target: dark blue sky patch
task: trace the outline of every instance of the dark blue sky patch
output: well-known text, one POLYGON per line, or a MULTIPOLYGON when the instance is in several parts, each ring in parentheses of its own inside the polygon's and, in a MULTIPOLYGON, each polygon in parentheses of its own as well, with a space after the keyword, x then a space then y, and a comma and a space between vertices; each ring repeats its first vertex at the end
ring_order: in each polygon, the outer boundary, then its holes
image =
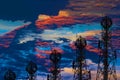
POLYGON ((66 0, 0 0, 0 19, 11 20, 22 20, 31 21, 35 21, 37 18, 39 14, 55 15, 57 15, 59 11, 60 10, 64 8, 68 3, 68 1, 66 0))

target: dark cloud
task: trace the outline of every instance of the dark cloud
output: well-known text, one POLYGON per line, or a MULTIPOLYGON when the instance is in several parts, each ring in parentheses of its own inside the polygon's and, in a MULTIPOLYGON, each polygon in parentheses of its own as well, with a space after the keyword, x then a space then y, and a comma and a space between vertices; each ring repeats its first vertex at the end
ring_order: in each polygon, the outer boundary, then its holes
POLYGON ((11 20, 23 20, 32 21, 36 20, 39 14, 44 14, 53 15, 57 15, 59 11, 60 10, 64 8, 67 4, 67 0, 0 0, 0 19, 11 20))
POLYGON ((120 5, 120 1, 118 0, 113 0, 115 1, 111 0, 107 0, 103 1, 99 0, 69 0, 69 4, 67 5, 66 9, 63 9, 67 11, 68 11, 70 15, 75 16, 79 16, 80 14, 89 15, 96 15, 100 16, 105 15, 119 15, 120 13, 120 9, 119 11, 120 5))

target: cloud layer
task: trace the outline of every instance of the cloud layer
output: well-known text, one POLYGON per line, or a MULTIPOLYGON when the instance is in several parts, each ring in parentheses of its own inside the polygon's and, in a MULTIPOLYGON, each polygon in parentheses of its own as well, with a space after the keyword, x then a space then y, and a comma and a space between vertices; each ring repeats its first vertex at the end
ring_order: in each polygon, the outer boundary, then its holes
POLYGON ((100 16, 105 15, 119 15, 120 13, 120 11, 118 9, 120 8, 120 4, 119 0, 113 0, 115 1, 111 0, 107 0, 103 1, 99 0, 83 0, 85 1, 81 0, 69 0, 69 4, 65 7, 67 8, 63 10, 66 10, 70 15, 74 16, 85 15, 96 15, 100 16))

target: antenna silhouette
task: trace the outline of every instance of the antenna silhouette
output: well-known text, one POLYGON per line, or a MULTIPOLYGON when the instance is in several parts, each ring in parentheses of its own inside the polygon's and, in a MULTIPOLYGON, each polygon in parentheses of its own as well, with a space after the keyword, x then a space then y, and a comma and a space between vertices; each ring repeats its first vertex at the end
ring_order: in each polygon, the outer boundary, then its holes
POLYGON ((87 44, 86 40, 80 36, 79 35, 79 39, 78 37, 75 43, 76 49, 76 57, 75 62, 74 60, 72 66, 74 70, 74 79, 72 80, 91 80, 91 72, 89 71, 87 66, 86 65, 85 55, 84 50, 87 44))
POLYGON ((10 70, 7 70, 4 76, 4 80, 15 80, 16 79, 16 75, 13 71, 9 69, 10 70))
POLYGON ((50 55, 50 59, 52 63, 51 64, 52 66, 50 67, 52 67, 50 71, 50 74, 47 75, 47 80, 61 80, 61 76, 60 73, 61 69, 60 71, 60 63, 59 63, 61 59, 61 52, 60 54, 57 50, 53 49, 51 54, 50 55))
POLYGON ((99 40, 98 46, 100 54, 99 57, 98 68, 97 73, 96 80, 117 80, 116 71, 115 65, 116 61, 116 52, 112 47, 112 45, 111 40, 112 42, 111 38, 111 34, 110 27, 112 26, 112 22, 111 18, 110 18, 107 16, 103 17, 103 18, 101 22, 102 28, 103 26, 102 33, 102 39, 101 41, 99 40))
POLYGON ((37 66, 34 62, 30 61, 26 67, 26 70, 29 74, 29 80, 35 80, 35 73, 37 70, 37 66))

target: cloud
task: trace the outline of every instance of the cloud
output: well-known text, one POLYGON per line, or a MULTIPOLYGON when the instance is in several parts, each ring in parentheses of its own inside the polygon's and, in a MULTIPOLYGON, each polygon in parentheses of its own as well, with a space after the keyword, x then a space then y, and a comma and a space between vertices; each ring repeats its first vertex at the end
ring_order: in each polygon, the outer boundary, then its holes
POLYGON ((69 4, 65 7, 67 8, 63 10, 67 11, 71 16, 79 16, 83 14, 90 15, 94 15, 101 16, 106 14, 107 15, 119 15, 120 13, 119 9, 120 5, 119 0, 114 0, 116 1, 111 0, 107 0, 103 2, 104 1, 98 0, 83 0, 85 1, 81 0, 77 1, 79 0, 69 0, 69 4), (113 13, 114 12, 116 13, 113 13))
POLYGON ((30 24, 31 24, 31 22, 17 21, 7 21, 1 20, 0 23, 0 47, 8 48, 14 39, 18 30, 22 29, 26 27, 30 24))
MULTIPOLYGON (((74 75, 68 72, 61 72, 62 76, 61 74, 62 77, 60 77, 64 80, 73 80, 73 77, 74 75)), ((36 79, 41 80, 47 80, 47 74, 43 72, 40 72, 39 76, 38 74, 36 78, 36 79)), ((95 71, 91 71, 91 72, 92 77, 91 75, 92 79, 93 80, 97 79, 96 78, 96 76, 97 72, 95 71)), ((117 71, 117 80, 120 80, 120 71, 117 71)), ((70 68, 64 68, 69 71, 70 70, 72 69, 70 68)), ((21 80, 23 79, 18 79, 21 80)))
POLYGON ((100 29, 99 26, 97 24, 93 25, 81 24, 77 24, 79 25, 74 25, 70 27, 64 28, 65 27, 54 29, 56 30, 46 30, 48 29, 44 30, 45 31, 41 34, 40 35, 43 40, 52 40, 56 42, 57 43, 62 42, 58 39, 60 38, 64 38, 68 39, 72 41, 75 41, 76 39, 76 33, 78 35, 82 35, 83 37, 90 36, 97 36, 95 35, 100 34, 101 31, 98 30, 100 29), (97 25, 97 29, 96 27, 97 25))
POLYGON ((66 11, 60 10, 58 14, 58 16, 63 16, 68 17, 69 15, 70 14, 66 11))
MULTIPOLYGON (((86 59, 86 62, 89 67, 89 68, 91 72, 92 77, 91 75, 92 80, 95 80, 96 78, 97 71, 97 67, 98 65, 90 60, 91 59, 86 59), (95 69, 92 69, 93 68, 95 69)), ((73 80, 73 75, 74 77, 73 73, 74 75, 73 69, 70 67, 65 67, 61 70, 64 70, 61 72, 63 79, 67 80, 65 79, 69 80, 67 79, 72 80, 73 80)), ((120 78, 120 70, 117 70, 116 75, 117 73, 117 79, 119 80, 120 78)))
POLYGON ((0 35, 2 35, 9 32, 22 26, 30 24, 30 22, 18 21, 10 21, 4 20, 0 20, 0 35))
MULTIPOLYGON (((65 67, 61 69, 63 70, 62 71, 61 74, 64 80, 69 80, 67 79, 72 80, 73 80, 74 72, 73 68, 69 67, 65 67)), ((86 63, 89 68, 91 71, 92 75, 94 74, 94 76, 92 76, 92 79, 93 80, 96 76, 95 77, 96 74, 97 64, 93 62, 89 59, 86 59, 86 63), (93 68, 94 68, 94 69, 93 70, 93 68)))
POLYGON ((26 42, 35 40, 35 38, 33 37, 27 36, 24 38, 19 39, 19 43, 17 44, 21 44, 26 43, 26 42))
POLYGON ((64 73, 74 74, 73 69, 74 68, 68 68, 66 67, 63 69, 64 73))
POLYGON ((39 18, 37 19, 42 21, 43 20, 50 19, 51 17, 47 15, 41 14, 37 17, 39 18))
MULTIPOLYGON (((45 20, 52 18, 54 16, 44 15, 46 14, 41 14, 38 16, 38 20, 42 21, 45 20)), ((61 10, 59 11, 57 16, 62 17, 68 17, 69 15, 70 14, 66 11, 61 10)))
POLYGON ((18 43, 19 44, 23 44, 29 41, 34 41, 35 39, 39 39, 40 38, 39 34, 33 33, 34 32, 29 32, 27 33, 23 35, 21 35, 23 36, 19 38, 18 43))

